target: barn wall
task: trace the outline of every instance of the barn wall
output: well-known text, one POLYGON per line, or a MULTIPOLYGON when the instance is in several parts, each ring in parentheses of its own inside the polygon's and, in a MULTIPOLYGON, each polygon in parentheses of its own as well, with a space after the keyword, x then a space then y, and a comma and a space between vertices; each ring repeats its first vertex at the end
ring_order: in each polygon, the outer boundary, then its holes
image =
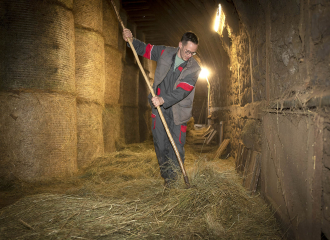
POLYGON ((231 62, 225 68, 219 65, 218 72, 230 71, 230 75, 217 88, 215 83, 211 92, 212 106, 212 118, 217 122, 224 121, 224 137, 230 139, 232 155, 236 156, 239 143, 243 143, 247 148, 262 153, 260 189, 265 198, 274 208, 288 238, 303 239, 320 239, 323 233, 329 240, 329 163, 329 153, 325 150, 328 145, 329 99, 330 74, 329 69, 330 52, 329 2, 322 1, 248 1, 235 0, 231 3, 219 1, 222 5, 226 16, 225 30, 219 35, 219 40, 231 62), (220 90, 220 99, 215 92, 220 90))

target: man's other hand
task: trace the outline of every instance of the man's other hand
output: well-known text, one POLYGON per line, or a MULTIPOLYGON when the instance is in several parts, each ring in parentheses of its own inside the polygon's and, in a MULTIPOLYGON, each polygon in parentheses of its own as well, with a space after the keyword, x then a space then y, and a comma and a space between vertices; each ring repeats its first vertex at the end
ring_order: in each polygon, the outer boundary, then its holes
POLYGON ((151 100, 153 104, 155 107, 156 109, 159 105, 160 106, 164 104, 164 101, 162 97, 161 97, 156 96, 151 99, 151 100))
POLYGON ((129 38, 133 38, 132 32, 128 29, 126 28, 124 29, 122 35, 123 33, 123 38, 127 43, 129 38))

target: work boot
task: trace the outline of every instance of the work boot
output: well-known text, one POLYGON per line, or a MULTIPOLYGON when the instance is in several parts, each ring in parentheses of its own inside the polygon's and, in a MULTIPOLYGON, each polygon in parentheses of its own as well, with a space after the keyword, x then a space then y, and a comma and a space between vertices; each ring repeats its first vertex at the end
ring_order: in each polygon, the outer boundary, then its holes
POLYGON ((170 179, 164 179, 164 187, 170 189, 174 187, 174 184, 176 182, 170 179))

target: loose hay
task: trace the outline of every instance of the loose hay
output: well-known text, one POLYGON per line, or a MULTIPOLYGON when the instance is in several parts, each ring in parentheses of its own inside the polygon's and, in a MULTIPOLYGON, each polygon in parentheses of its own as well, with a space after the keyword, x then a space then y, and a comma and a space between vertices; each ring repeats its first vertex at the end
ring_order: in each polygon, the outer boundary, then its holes
MULTIPOLYGON (((67 180, 66 192, 61 186, 62 194, 41 194, 27 197, 10 206, 3 208, 0 212, 0 229, 5 239, 41 239, 48 238, 71 239, 139 239, 143 238, 152 239, 280 239, 279 231, 272 213, 259 197, 251 197, 243 188, 234 170, 221 171, 221 165, 216 162, 207 162, 205 158, 196 158, 195 153, 187 145, 186 168, 193 188, 185 189, 182 178, 173 189, 164 189, 162 180, 160 178, 159 169, 151 142, 127 146, 123 151, 113 153, 97 159, 88 167, 82 170, 76 178, 67 180)), ((64 184, 63 180, 57 184, 64 184)))

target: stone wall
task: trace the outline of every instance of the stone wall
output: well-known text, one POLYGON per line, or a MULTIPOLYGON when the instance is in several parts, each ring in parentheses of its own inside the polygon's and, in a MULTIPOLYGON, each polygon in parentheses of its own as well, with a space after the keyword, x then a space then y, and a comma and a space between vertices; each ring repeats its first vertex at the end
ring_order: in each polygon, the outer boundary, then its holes
POLYGON ((221 3, 226 16, 225 28, 219 36, 219 40, 222 44, 230 63, 226 66, 218 66, 218 73, 228 71, 231 75, 223 80, 219 79, 220 87, 216 84, 211 85, 212 117, 216 123, 224 120, 224 138, 230 138, 232 156, 236 156, 239 142, 243 143, 246 147, 262 153, 261 192, 267 201, 276 208, 282 204, 287 206, 283 209, 278 209, 277 215, 283 222, 284 232, 290 226, 286 234, 288 238, 311 239, 320 239, 322 234, 329 238, 329 191, 328 187, 329 174, 327 146, 328 130, 326 123, 330 121, 328 113, 330 104, 329 97, 330 28, 328 23, 330 19, 330 5, 328 1, 250 1, 235 0, 231 2, 221 3), (292 144, 299 146, 306 146, 314 157, 306 158, 306 166, 314 166, 304 174, 306 179, 313 178, 315 183, 307 188, 313 195, 314 201, 310 201, 309 197, 305 194, 302 186, 306 184, 299 176, 299 170, 293 170, 291 180, 286 182, 285 178, 278 172, 282 167, 274 166, 269 153, 276 153, 285 152, 284 156, 291 156, 287 159, 281 159, 283 168, 288 164, 299 165, 303 159, 296 154, 290 155, 292 144), (310 132, 312 128, 315 134, 311 133, 319 143, 320 148, 315 147, 304 129, 305 125, 294 124, 290 127, 296 120, 304 118, 310 132), (293 213, 301 200, 307 203, 305 212, 297 210, 298 222, 292 223, 293 213), (281 202, 283 198, 296 206, 288 209, 288 202, 281 202), (272 140, 265 142, 265 136, 274 136, 272 140), (266 191, 276 185, 277 192, 266 191), (280 149, 273 149, 276 144, 283 144, 280 149), (297 192, 295 196, 288 196, 291 190, 297 192), (324 137, 316 134, 324 130, 324 137), (292 181, 297 183, 296 187, 291 186, 292 181), (275 121, 264 121, 270 117, 275 121), (274 169, 277 174, 269 175, 274 169), (323 119, 318 122, 314 119, 323 119), (314 224, 311 229, 309 224, 314 224), (306 133, 300 136, 301 132, 306 133), (289 129, 283 132, 285 128, 289 129))

